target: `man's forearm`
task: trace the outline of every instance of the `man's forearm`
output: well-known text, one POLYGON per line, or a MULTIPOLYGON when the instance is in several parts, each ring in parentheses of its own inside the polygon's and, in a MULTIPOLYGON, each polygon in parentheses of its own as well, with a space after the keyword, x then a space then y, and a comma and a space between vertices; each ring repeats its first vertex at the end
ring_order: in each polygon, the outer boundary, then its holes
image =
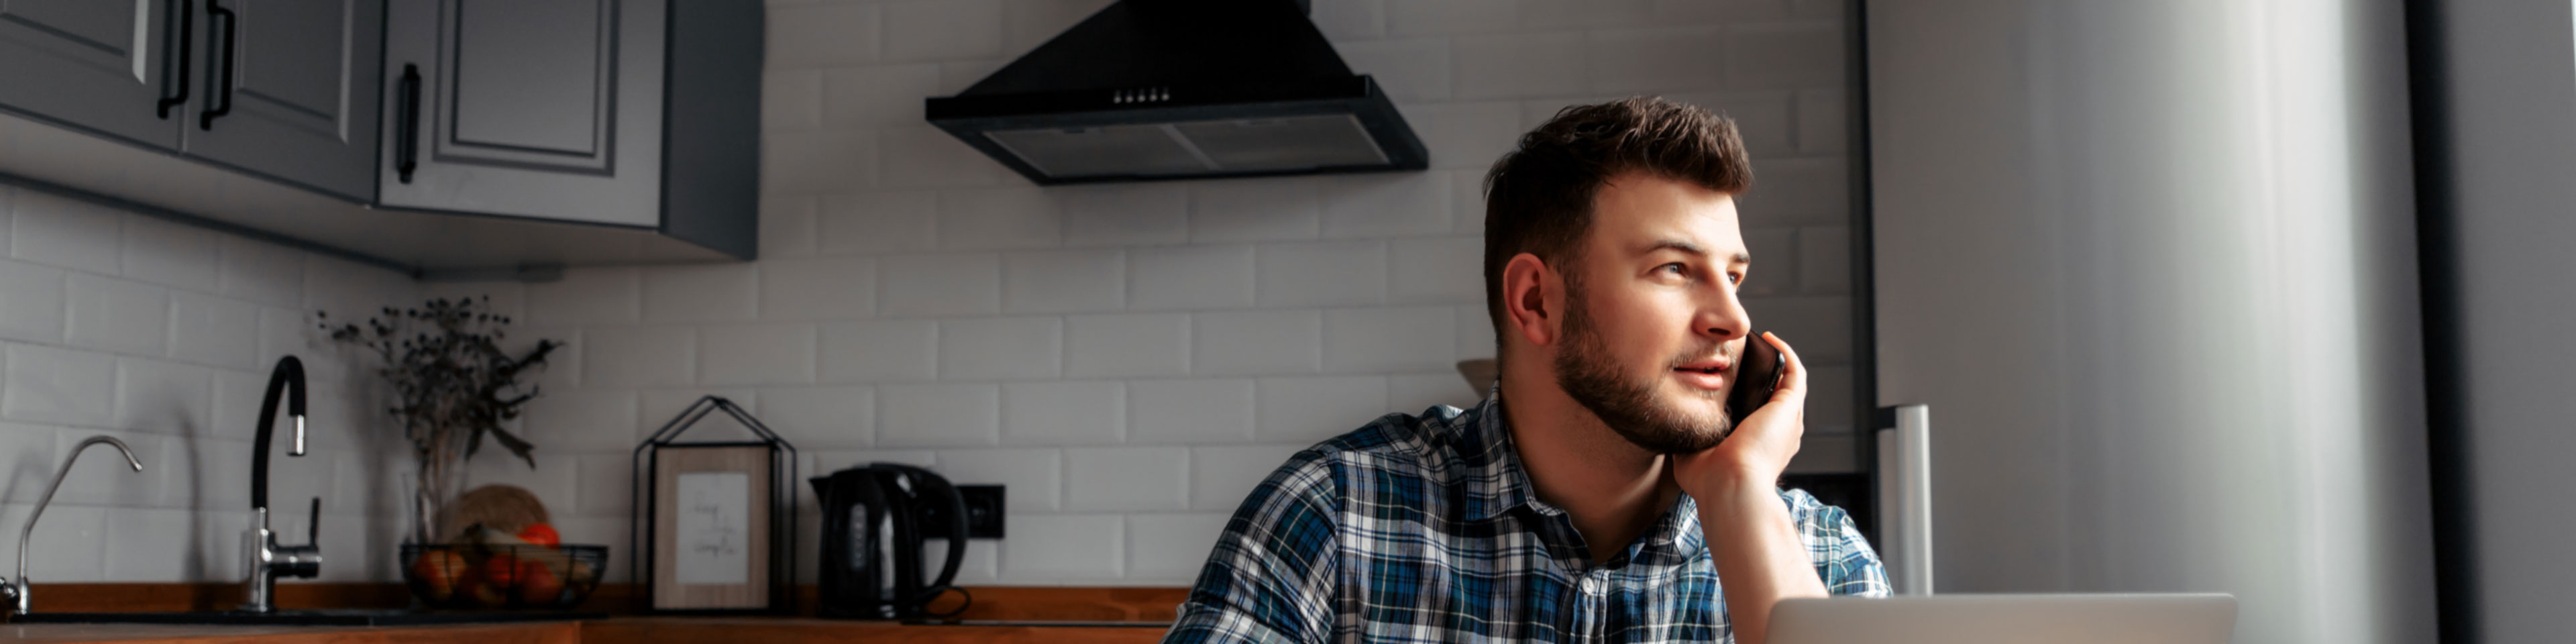
POLYGON ((1767 641, 1769 612, 1780 599, 1792 597, 1823 597, 1827 595, 1787 509, 1775 487, 1768 481, 1747 481, 1705 498, 1696 498, 1705 540, 1720 580, 1726 612, 1738 644, 1760 644, 1767 641))

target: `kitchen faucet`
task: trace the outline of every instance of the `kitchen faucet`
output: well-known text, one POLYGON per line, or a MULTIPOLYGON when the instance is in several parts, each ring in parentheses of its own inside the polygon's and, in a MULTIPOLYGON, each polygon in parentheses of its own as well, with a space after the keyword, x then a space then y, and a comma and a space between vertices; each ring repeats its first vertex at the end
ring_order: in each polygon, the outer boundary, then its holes
POLYGON ((278 577, 311 578, 317 576, 321 559, 318 547, 319 497, 313 499, 308 522, 308 542, 301 546, 281 546, 270 529, 268 497, 269 465, 274 420, 281 393, 287 394, 288 412, 292 419, 293 433, 289 456, 300 457, 306 454, 306 392, 304 372, 299 359, 289 354, 278 361, 265 388, 255 440, 251 489, 251 504, 256 515, 254 526, 245 533, 244 546, 246 565, 251 574, 247 582, 247 601, 238 608, 242 611, 260 613, 274 612, 274 586, 278 577))
POLYGON ((33 528, 77 458, 89 446, 102 443, 110 445, 122 453, 136 472, 142 472, 142 466, 126 445, 117 439, 102 435, 89 437, 77 445, 66 458, 38 504, 31 513, 21 533, 17 563, 17 574, 12 582, 0 586, 0 599, 7 599, 18 615, 28 614, 31 606, 29 580, 25 575, 27 551, 33 528))

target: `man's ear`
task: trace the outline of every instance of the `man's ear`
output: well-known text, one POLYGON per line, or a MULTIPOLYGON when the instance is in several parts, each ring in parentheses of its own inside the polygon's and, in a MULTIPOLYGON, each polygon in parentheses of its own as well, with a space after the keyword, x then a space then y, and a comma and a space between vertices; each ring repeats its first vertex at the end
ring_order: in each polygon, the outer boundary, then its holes
POLYGON ((1549 346, 1560 337, 1565 305, 1561 278, 1541 259, 1530 253, 1519 253, 1508 261, 1503 272, 1502 296, 1505 314, 1511 330, 1517 333, 1523 341, 1532 346, 1549 346))

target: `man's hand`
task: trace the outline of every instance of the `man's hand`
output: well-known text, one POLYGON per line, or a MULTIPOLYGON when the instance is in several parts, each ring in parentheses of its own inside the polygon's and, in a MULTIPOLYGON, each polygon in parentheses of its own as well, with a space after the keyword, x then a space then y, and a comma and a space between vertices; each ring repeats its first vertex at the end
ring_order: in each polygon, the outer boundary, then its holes
POLYGON ((1803 430, 1803 408, 1807 391, 1807 371, 1795 351, 1774 335, 1767 333, 1755 340, 1771 342, 1787 360, 1780 385, 1769 401, 1742 420, 1719 445, 1698 453, 1675 457, 1672 468, 1675 483, 1696 502, 1706 543, 1718 573, 1735 642, 1757 644, 1767 641, 1767 621, 1772 608, 1782 598, 1827 596, 1775 483, 1799 448, 1803 430))

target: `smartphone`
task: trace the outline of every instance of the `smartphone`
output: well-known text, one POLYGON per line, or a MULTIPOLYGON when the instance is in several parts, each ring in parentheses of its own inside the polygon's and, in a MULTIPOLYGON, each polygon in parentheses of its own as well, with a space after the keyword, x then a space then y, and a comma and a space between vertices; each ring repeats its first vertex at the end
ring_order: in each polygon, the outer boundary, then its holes
POLYGON ((1746 341, 1745 347, 1735 364, 1736 379, 1731 388, 1726 404, 1727 413, 1734 424, 1741 424, 1745 418, 1770 400, 1776 390, 1785 371, 1786 357, 1760 333, 1754 333, 1746 341))

